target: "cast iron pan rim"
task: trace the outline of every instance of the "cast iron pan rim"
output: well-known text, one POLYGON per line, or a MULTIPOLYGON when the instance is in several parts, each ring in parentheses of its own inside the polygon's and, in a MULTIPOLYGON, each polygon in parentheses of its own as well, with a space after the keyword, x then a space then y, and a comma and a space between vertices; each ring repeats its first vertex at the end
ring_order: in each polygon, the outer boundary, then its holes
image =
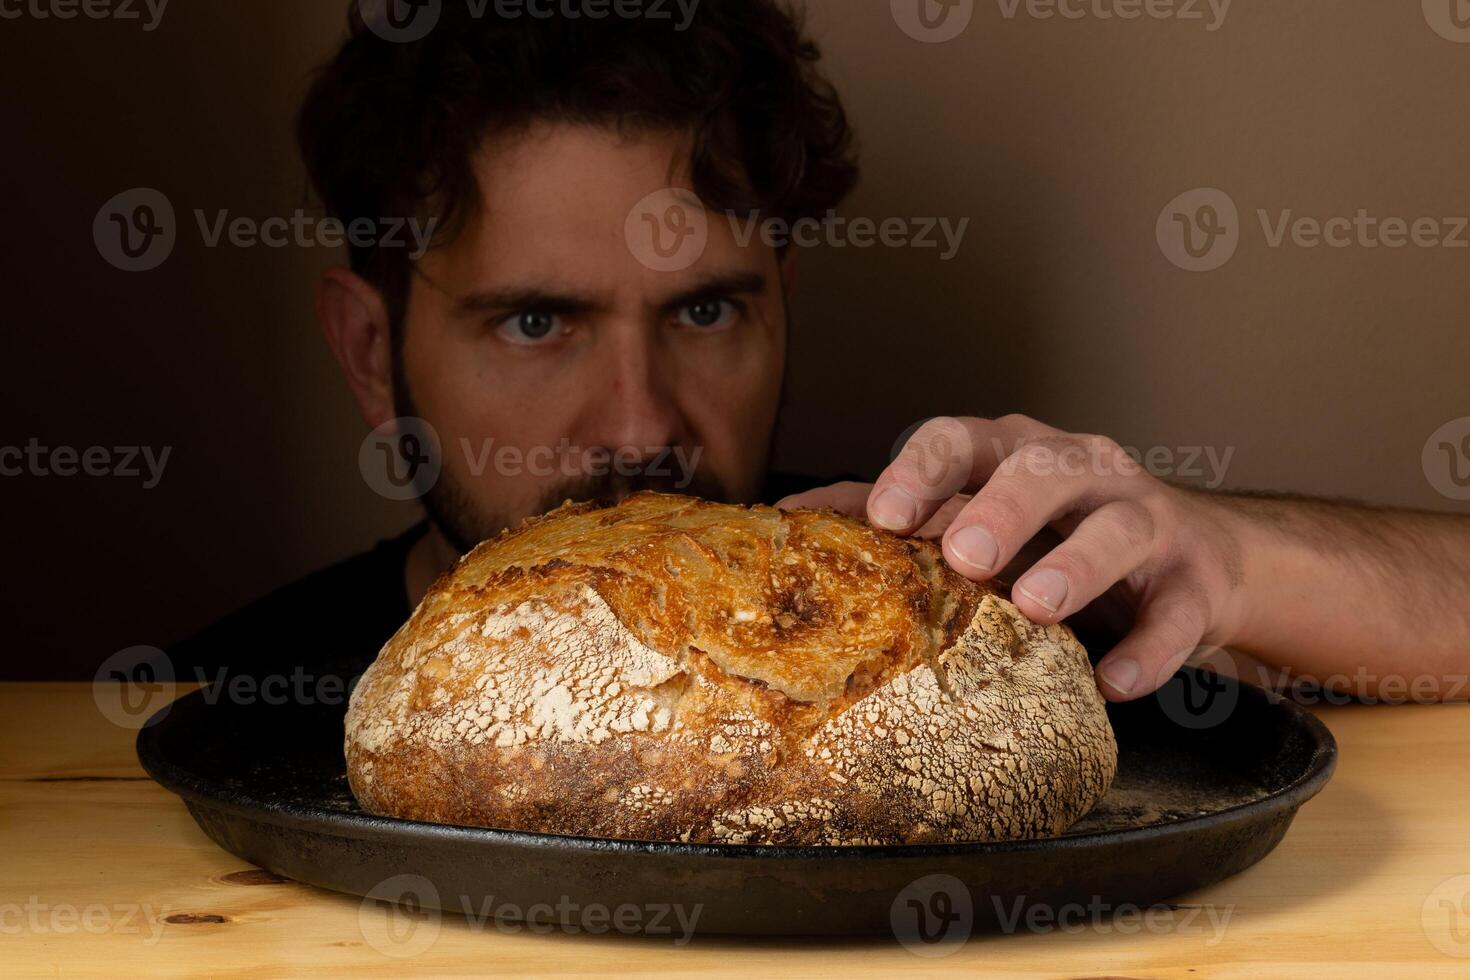
MULTIPOLYGON (((141 764, 151 778, 186 801, 279 825, 342 837, 375 838, 385 825, 422 839, 480 841, 551 850, 568 849, 711 858, 770 858, 799 861, 843 859, 864 860, 1017 852, 1057 848, 1082 849, 1146 837, 1174 836, 1235 823, 1269 810, 1294 810, 1321 791, 1335 770, 1337 747, 1331 732, 1314 714, 1288 700, 1271 698, 1262 690, 1246 682, 1238 682, 1244 697, 1271 701, 1270 708, 1288 715, 1290 722, 1304 728, 1314 746, 1311 761, 1301 775, 1272 795, 1210 813, 1143 827, 1030 840, 917 845, 797 846, 698 844, 578 837, 512 830, 429 823, 390 817, 280 805, 258 800, 239 790, 226 789, 162 759, 157 748, 156 715, 139 733, 135 747, 141 764)), ((202 690, 185 697, 202 697, 202 690)))

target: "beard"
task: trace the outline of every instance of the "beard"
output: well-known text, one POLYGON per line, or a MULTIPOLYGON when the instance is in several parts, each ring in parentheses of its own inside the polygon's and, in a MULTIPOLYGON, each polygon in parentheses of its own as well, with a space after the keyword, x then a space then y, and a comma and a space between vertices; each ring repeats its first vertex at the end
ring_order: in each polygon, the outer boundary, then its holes
POLYGON ((466 553, 480 542, 516 525, 525 518, 547 512, 568 501, 593 503, 599 506, 611 506, 639 491, 678 493, 726 503, 734 503, 723 484, 711 475, 696 471, 692 476, 671 474, 662 469, 655 473, 638 470, 589 474, 560 480, 544 489, 528 514, 519 514, 486 507, 458 484, 455 474, 445 467, 436 482, 420 499, 431 521, 444 537, 461 553, 466 553))
MULTIPOLYGON (((670 467, 667 459, 654 458, 633 466, 620 461, 615 469, 590 473, 572 473, 544 488, 528 513, 518 513, 485 505, 460 482, 451 467, 442 464, 438 480, 423 490, 419 498, 432 524, 461 555, 478 544, 529 517, 550 511, 568 500, 610 506, 637 492, 648 491, 683 494, 724 503, 737 503, 729 489, 714 475, 695 467, 692 472, 680 472, 680 467, 670 467)), ((395 367, 395 410, 399 418, 422 418, 407 384, 395 367)), ((602 458, 613 459, 612 450, 605 450, 602 458)))

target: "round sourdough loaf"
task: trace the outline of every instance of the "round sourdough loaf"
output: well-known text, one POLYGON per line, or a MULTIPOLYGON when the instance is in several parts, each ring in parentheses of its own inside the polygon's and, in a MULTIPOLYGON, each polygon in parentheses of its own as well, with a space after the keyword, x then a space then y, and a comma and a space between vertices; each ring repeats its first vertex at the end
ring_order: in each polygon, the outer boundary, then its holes
POLYGON ((1084 650, 1066 627, 1033 625, 1000 593, 954 574, 931 543, 902 539, 833 513, 730 506, 645 492, 609 509, 570 504, 478 546, 438 582, 364 675, 350 699, 345 746, 351 788, 369 812, 421 820, 572 835, 703 843, 849 845, 1000 840, 1059 834, 1097 803, 1116 773, 1116 744, 1084 650))

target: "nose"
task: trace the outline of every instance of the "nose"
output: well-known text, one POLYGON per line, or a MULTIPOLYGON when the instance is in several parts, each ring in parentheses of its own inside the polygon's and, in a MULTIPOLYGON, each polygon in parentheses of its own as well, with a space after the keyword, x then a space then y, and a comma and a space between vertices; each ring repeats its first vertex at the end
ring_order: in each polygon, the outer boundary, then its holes
POLYGON ((597 444, 630 457, 680 445, 684 430, 682 415, 676 400, 674 364, 658 338, 645 329, 612 331, 598 365, 598 377, 591 379, 596 393, 589 406, 591 431, 597 444))

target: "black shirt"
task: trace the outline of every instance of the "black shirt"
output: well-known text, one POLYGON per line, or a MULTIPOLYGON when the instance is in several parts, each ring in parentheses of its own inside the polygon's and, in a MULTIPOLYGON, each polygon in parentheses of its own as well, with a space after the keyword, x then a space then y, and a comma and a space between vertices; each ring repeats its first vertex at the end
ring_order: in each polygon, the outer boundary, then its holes
MULTIPOLYGON (((429 530, 424 521, 396 537, 381 541, 372 549, 318 571, 273 592, 176 645, 168 653, 178 680, 222 683, 241 676, 283 678, 309 685, 332 680, 350 686, 412 612, 405 587, 405 565, 410 548, 429 530)), ((773 474, 763 490, 762 500, 770 503, 832 481, 773 474)))

